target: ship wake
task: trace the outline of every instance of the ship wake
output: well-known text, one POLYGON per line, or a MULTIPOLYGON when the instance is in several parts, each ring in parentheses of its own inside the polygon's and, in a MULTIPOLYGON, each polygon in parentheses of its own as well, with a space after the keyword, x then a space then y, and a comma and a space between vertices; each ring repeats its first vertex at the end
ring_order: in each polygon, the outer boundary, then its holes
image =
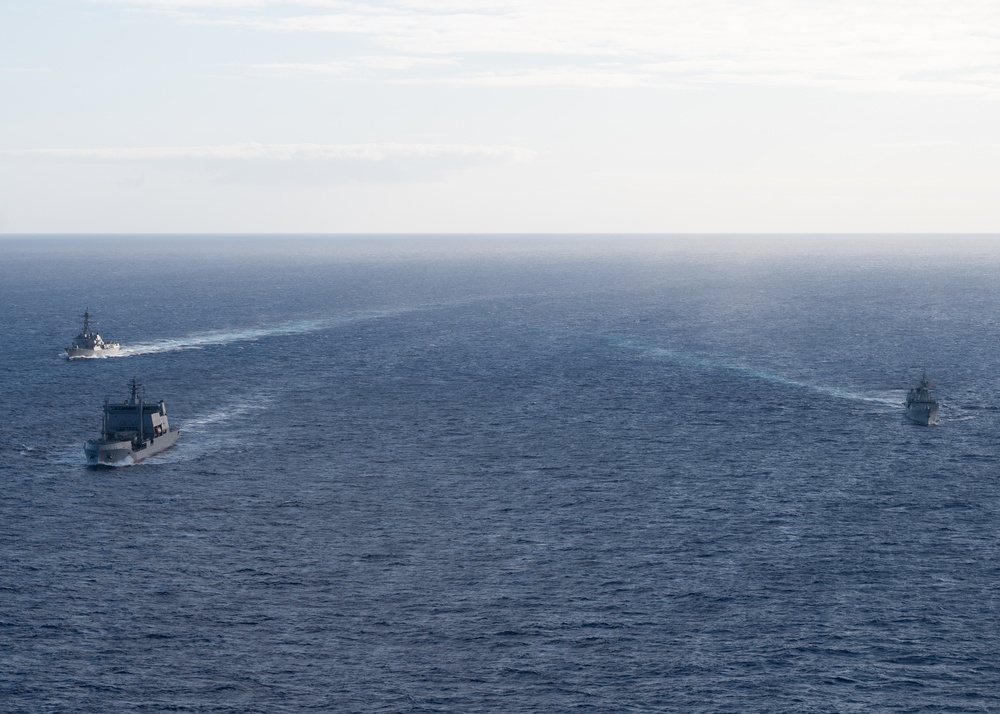
POLYGON ((708 369, 721 370, 743 375, 749 378, 793 388, 806 390, 840 399, 896 407, 901 406, 902 400, 888 395, 863 395, 848 389, 817 384, 790 378, 775 372, 663 348, 646 345, 627 340, 615 340, 620 346, 641 352, 647 355, 677 364, 708 369))
POLYGON ((254 435, 245 433, 240 426, 247 422, 247 416, 267 410, 273 400, 269 395, 258 395, 251 399, 231 403, 208 412, 178 421, 181 437, 177 446, 156 457, 158 462, 165 463, 188 462, 229 449, 237 449, 246 448, 248 441, 254 440, 254 435))
POLYGON ((167 338, 144 343, 123 346, 119 353, 108 357, 127 357, 190 350, 258 340, 268 338, 313 333, 360 321, 383 319, 395 316, 412 310, 381 310, 361 312, 343 316, 290 321, 268 326, 228 330, 208 331, 175 338, 167 338))
POLYGON ((300 335, 319 332, 355 323, 393 318, 408 314, 469 304, 489 299, 480 297, 386 309, 360 311, 340 315, 288 321, 270 325, 234 329, 210 330, 173 338, 165 338, 152 341, 125 345, 117 353, 88 356, 83 359, 98 359, 121 358, 199 349, 243 342, 250 342, 267 338, 300 335))

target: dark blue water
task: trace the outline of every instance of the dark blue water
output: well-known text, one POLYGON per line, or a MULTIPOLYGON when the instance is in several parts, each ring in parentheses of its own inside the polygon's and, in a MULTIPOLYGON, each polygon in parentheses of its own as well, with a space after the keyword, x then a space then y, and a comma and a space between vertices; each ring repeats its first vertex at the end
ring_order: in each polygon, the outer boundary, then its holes
POLYGON ((425 239, 217 239, 125 238, 0 240, 0 674, 0 710, 15 712, 301 712, 611 712, 1000 711, 1000 329, 1000 259, 970 252, 745 254, 728 249, 621 254, 608 250, 477 253, 419 249, 425 239), (139 465, 106 471, 86 468, 81 444, 99 431, 102 399, 121 396, 134 374, 183 431, 177 448, 139 465), (60 356, 88 306, 106 338, 122 340, 128 356, 69 363, 60 356), (943 403, 939 428, 907 424, 899 402, 925 366, 943 403))

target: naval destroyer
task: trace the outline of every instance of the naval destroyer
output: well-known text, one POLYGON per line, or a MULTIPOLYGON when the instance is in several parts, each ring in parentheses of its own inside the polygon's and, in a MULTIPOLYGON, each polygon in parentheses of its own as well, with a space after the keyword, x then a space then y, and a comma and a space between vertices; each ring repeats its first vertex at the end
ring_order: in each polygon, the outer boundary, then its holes
POLYGON ((128 465, 163 451, 177 443, 180 429, 170 428, 163 400, 152 404, 144 403, 139 384, 134 377, 129 384, 131 395, 122 403, 113 403, 105 399, 101 438, 85 442, 84 448, 89 464, 94 465, 115 466, 128 465))
POLYGON ((907 418, 916 423, 927 426, 936 425, 938 422, 939 404, 930 391, 932 386, 924 373, 918 385, 909 390, 905 404, 907 418))
POLYGON ((121 348, 118 342, 105 342, 99 334, 91 331, 89 308, 83 315, 83 327, 81 332, 73 341, 72 345, 65 349, 69 359, 90 358, 118 354, 121 348))

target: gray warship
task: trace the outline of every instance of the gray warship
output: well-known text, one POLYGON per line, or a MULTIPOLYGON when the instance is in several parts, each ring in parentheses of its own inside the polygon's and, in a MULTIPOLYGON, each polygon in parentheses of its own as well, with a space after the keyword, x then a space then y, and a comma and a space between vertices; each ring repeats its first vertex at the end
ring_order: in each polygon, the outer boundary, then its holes
POLYGON ((179 429, 169 427, 164 402, 146 404, 140 392, 140 385, 134 377, 129 384, 131 394, 122 404, 113 403, 105 399, 101 438, 85 442, 84 449, 90 465, 115 466, 129 465, 168 449, 178 441, 179 429))
POLYGON ((905 404, 907 418, 916 423, 927 426, 938 424, 939 404, 930 391, 933 385, 928 380, 925 372, 917 386, 910 389, 907 396, 905 404))
POLYGON ((120 353, 121 345, 116 342, 105 342, 99 334, 91 331, 89 308, 83 314, 83 327, 81 332, 73 341, 72 345, 65 349, 69 359, 92 358, 120 353))

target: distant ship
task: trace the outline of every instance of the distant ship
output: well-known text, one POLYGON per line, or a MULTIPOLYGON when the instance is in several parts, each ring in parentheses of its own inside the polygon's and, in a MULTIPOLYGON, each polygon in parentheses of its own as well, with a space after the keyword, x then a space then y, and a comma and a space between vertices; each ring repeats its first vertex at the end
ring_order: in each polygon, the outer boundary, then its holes
POLYGON ((119 353, 121 348, 120 344, 116 342, 105 342, 97 332, 91 332, 89 309, 83 315, 83 327, 81 332, 73 341, 72 346, 65 348, 69 359, 100 357, 119 353))
POLYGON ((916 423, 928 426, 938 424, 939 403, 933 396, 930 390, 932 386, 924 373, 918 385, 910 389, 905 402, 907 418, 916 423))
POLYGON ((145 404, 140 393, 140 385, 134 377, 130 383, 130 396, 121 405, 105 399, 101 439, 85 441, 84 449, 89 464, 112 466, 128 465, 163 451, 174 445, 179 438, 179 429, 169 427, 165 406, 162 400, 154 404, 145 404))

